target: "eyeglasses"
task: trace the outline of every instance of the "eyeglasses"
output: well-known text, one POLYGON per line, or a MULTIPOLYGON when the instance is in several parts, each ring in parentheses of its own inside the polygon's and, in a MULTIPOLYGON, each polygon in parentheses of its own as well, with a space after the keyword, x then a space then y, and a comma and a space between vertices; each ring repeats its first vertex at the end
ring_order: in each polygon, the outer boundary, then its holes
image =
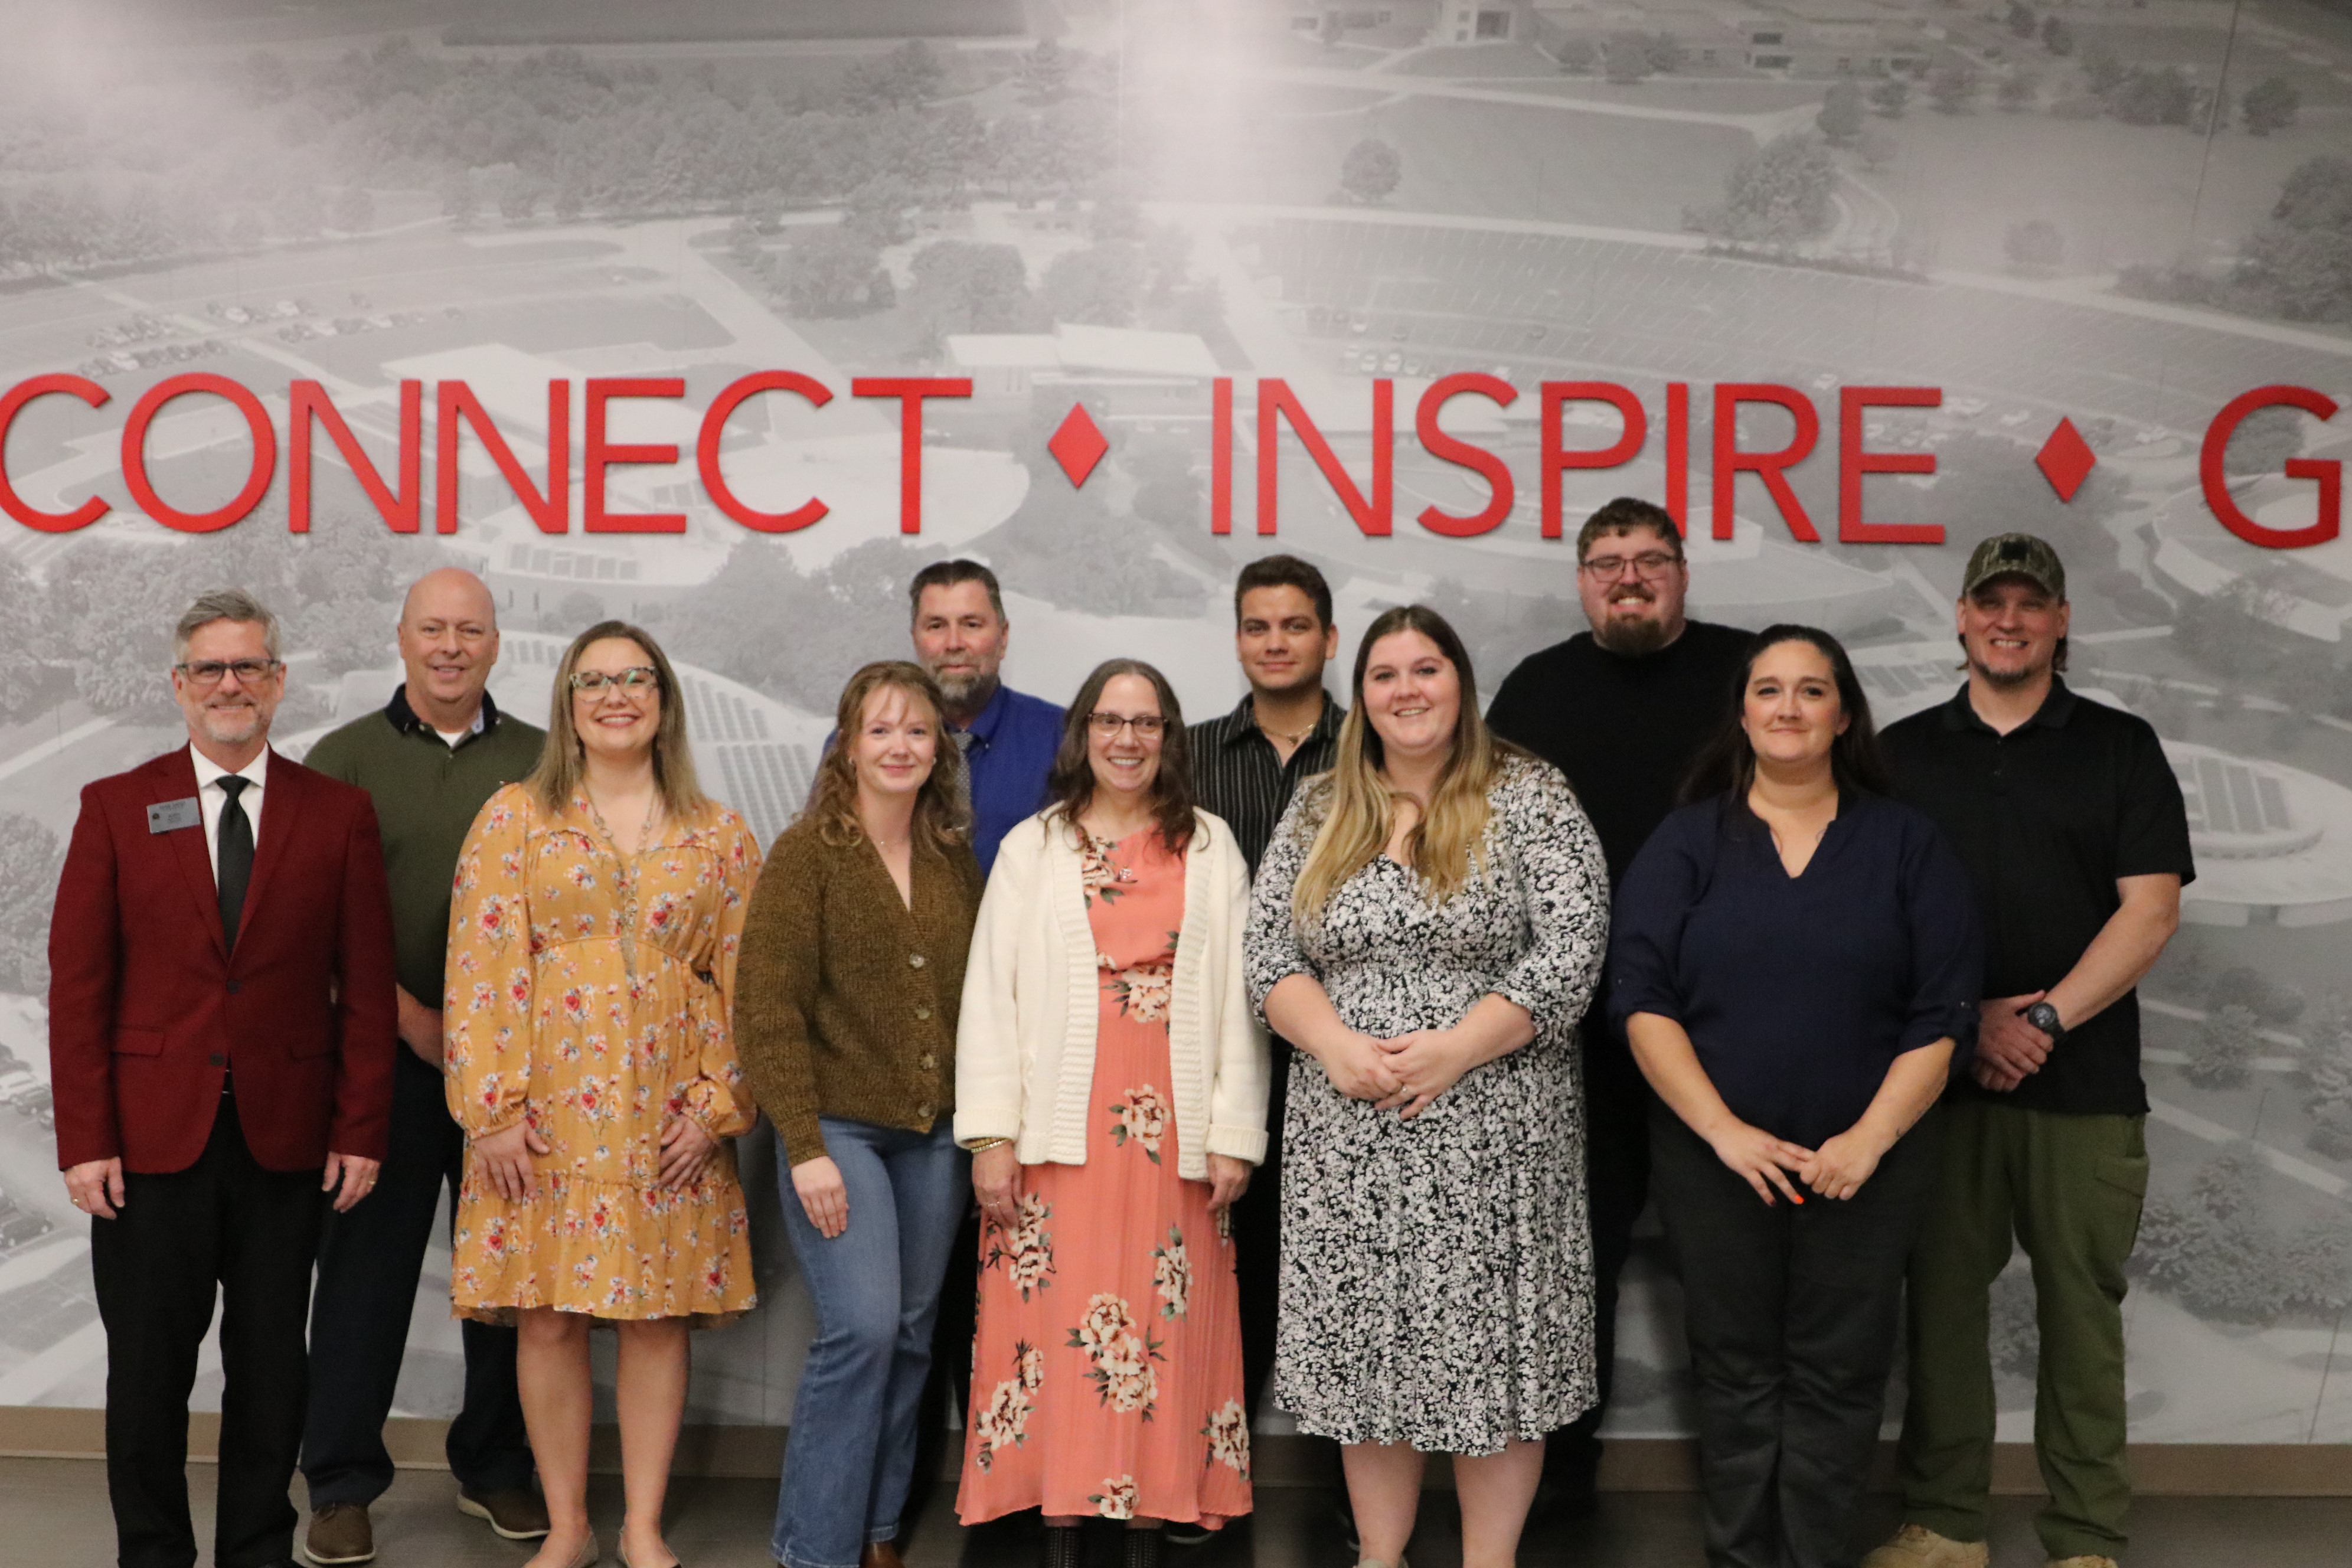
POLYGON ((1654 551, 1630 557, 1611 554, 1589 558, 1580 563, 1580 570, 1604 582, 1620 578, 1630 563, 1642 579, 1654 581, 1665 579, 1680 563, 1681 558, 1670 552, 1654 551))
POLYGON ((659 688, 658 674, 653 668, 639 666, 611 673, 595 670, 575 670, 568 678, 572 689, 576 692, 593 697, 600 695, 610 686, 618 688, 632 698, 659 688))
POLYGON ((241 686, 257 685, 271 677, 283 667, 278 660, 248 658, 231 661, 206 660, 185 662, 173 666, 174 669, 194 687, 207 689, 217 686, 226 675, 234 673, 241 686))
POLYGON ((1115 737, 1121 730, 1131 726, 1138 738, 1148 741, 1159 738, 1166 727, 1166 721, 1160 715, 1123 715, 1103 710, 1096 710, 1088 713, 1088 722, 1093 732, 1106 739, 1115 737))

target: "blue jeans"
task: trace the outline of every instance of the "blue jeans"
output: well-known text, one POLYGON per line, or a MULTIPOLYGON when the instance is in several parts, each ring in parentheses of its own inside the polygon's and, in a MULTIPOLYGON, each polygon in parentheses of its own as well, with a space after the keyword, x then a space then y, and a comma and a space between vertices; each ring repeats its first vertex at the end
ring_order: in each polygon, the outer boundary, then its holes
POLYGON ((786 1568, 856 1568, 866 1543, 895 1539, 914 1468, 919 1401, 928 1374, 940 1289, 961 1220, 971 1202, 968 1156, 955 1145, 946 1119, 929 1135, 824 1116, 820 1129, 845 1186, 849 1221, 841 1236, 827 1240, 809 1221, 792 1183, 790 1152, 778 1143, 778 1173, 788 1233, 815 1307, 818 1328, 801 1373, 771 1548, 786 1568))

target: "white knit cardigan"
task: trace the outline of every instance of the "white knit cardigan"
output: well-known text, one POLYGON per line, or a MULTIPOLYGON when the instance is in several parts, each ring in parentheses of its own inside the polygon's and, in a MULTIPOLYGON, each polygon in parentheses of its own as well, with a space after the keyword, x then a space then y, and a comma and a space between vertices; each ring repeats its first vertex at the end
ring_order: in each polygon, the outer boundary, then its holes
MULTIPOLYGON (((1021 1163, 1085 1163, 1088 1116, 1099 1111, 1094 1077, 1099 1008, 1097 951, 1085 900, 1081 860, 1073 827, 1041 813, 1015 826, 1003 841, 984 892, 968 960, 957 1038, 955 1135, 961 1144, 991 1138, 1012 1138, 1021 1163)), ((1258 1163, 1265 1156, 1269 1044, 1249 1005, 1242 948, 1250 892, 1247 867, 1228 825, 1212 814, 1200 811, 1187 853, 1184 910, 1177 941, 1169 1019, 1172 1099, 1182 1178, 1205 1181, 1209 1152, 1258 1163)))

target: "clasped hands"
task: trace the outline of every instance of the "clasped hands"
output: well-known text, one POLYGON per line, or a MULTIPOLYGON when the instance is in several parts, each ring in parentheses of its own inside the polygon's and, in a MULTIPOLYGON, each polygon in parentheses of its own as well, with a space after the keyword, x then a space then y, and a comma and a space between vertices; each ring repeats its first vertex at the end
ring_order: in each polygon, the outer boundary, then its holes
POLYGON ((1372 1101, 1376 1110, 1397 1110, 1405 1119, 1415 1117, 1458 1080, 1472 1064, 1470 1049, 1454 1029, 1425 1029, 1385 1038, 1349 1030, 1321 1059, 1327 1074, 1339 1091, 1352 1099, 1372 1101))
POLYGON ((1860 1124, 1827 1140, 1816 1150, 1811 1150, 1736 1120, 1706 1139, 1724 1165, 1746 1180, 1768 1206, 1775 1205, 1774 1190, 1799 1206, 1806 1201, 1799 1186, 1840 1202, 1851 1198, 1870 1178, 1890 1145, 1860 1124))

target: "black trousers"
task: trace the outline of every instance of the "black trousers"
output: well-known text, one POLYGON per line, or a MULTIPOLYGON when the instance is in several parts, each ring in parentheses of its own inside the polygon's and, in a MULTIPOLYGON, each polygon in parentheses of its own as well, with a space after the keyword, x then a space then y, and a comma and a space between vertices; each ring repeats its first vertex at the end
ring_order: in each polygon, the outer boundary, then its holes
POLYGON ((1857 1560, 1851 1538, 1872 1463, 1896 1338, 1906 1261, 1938 1169, 1940 1110, 1933 1110, 1886 1154, 1860 1192, 1842 1204, 1811 1194, 1801 1207, 1781 1199, 1769 1208, 1663 1104, 1653 1117, 1654 1188, 1684 1289, 1685 1326, 1696 1386, 1706 1546, 1710 1568, 1847 1568, 1857 1560))
POLYGON ((1602 1449, 1600 1431, 1612 1387, 1620 1279, 1631 1255, 1633 1229, 1651 1194, 1650 1116, 1655 1100, 1620 1032, 1599 1017, 1589 1017, 1580 1033, 1583 1068, 1589 1220, 1593 1255, 1597 1402, 1576 1421, 1551 1435, 1547 1445, 1543 1475, 1573 1505, 1590 1498, 1595 1489, 1602 1449))
POLYGON ((1229 1213, 1234 1247, 1244 1385, 1244 1408, 1255 1417, 1274 1367, 1277 1329, 1281 1224, 1281 1153, 1292 1047, 1277 1037, 1272 1043, 1272 1063, 1267 1110, 1268 1143, 1264 1162, 1252 1173, 1249 1185, 1229 1213))
MULTIPOLYGON (((442 1076, 403 1046, 397 1053, 388 1152, 373 1192, 352 1210, 325 1219, 310 1319, 310 1397, 300 1459, 313 1510, 333 1503, 370 1504, 389 1489, 395 1472, 382 1433, 393 1405, 422 1268, 441 1191, 446 1185, 454 1206, 464 1152, 463 1132, 447 1112, 442 1076)), ((465 1367, 464 1403, 448 1433, 446 1454, 460 1484, 478 1491, 529 1488, 533 1468, 516 1381, 516 1331, 467 1320, 461 1326, 465 1367)))
POLYGON ((301 1437, 307 1374, 303 1338, 312 1263, 326 1201, 318 1170, 272 1173, 256 1163, 241 1133, 234 1096, 224 1096, 209 1144, 193 1167, 169 1175, 126 1173, 119 1218, 91 1222, 91 1268, 108 1348, 106 1435, 109 1487, 121 1568, 189 1568, 197 1559, 185 1478, 188 1402, 218 1289, 222 1298, 220 1341, 224 1373, 214 1560, 217 1568, 259 1568, 289 1561, 297 1516, 287 1496, 301 1437))

